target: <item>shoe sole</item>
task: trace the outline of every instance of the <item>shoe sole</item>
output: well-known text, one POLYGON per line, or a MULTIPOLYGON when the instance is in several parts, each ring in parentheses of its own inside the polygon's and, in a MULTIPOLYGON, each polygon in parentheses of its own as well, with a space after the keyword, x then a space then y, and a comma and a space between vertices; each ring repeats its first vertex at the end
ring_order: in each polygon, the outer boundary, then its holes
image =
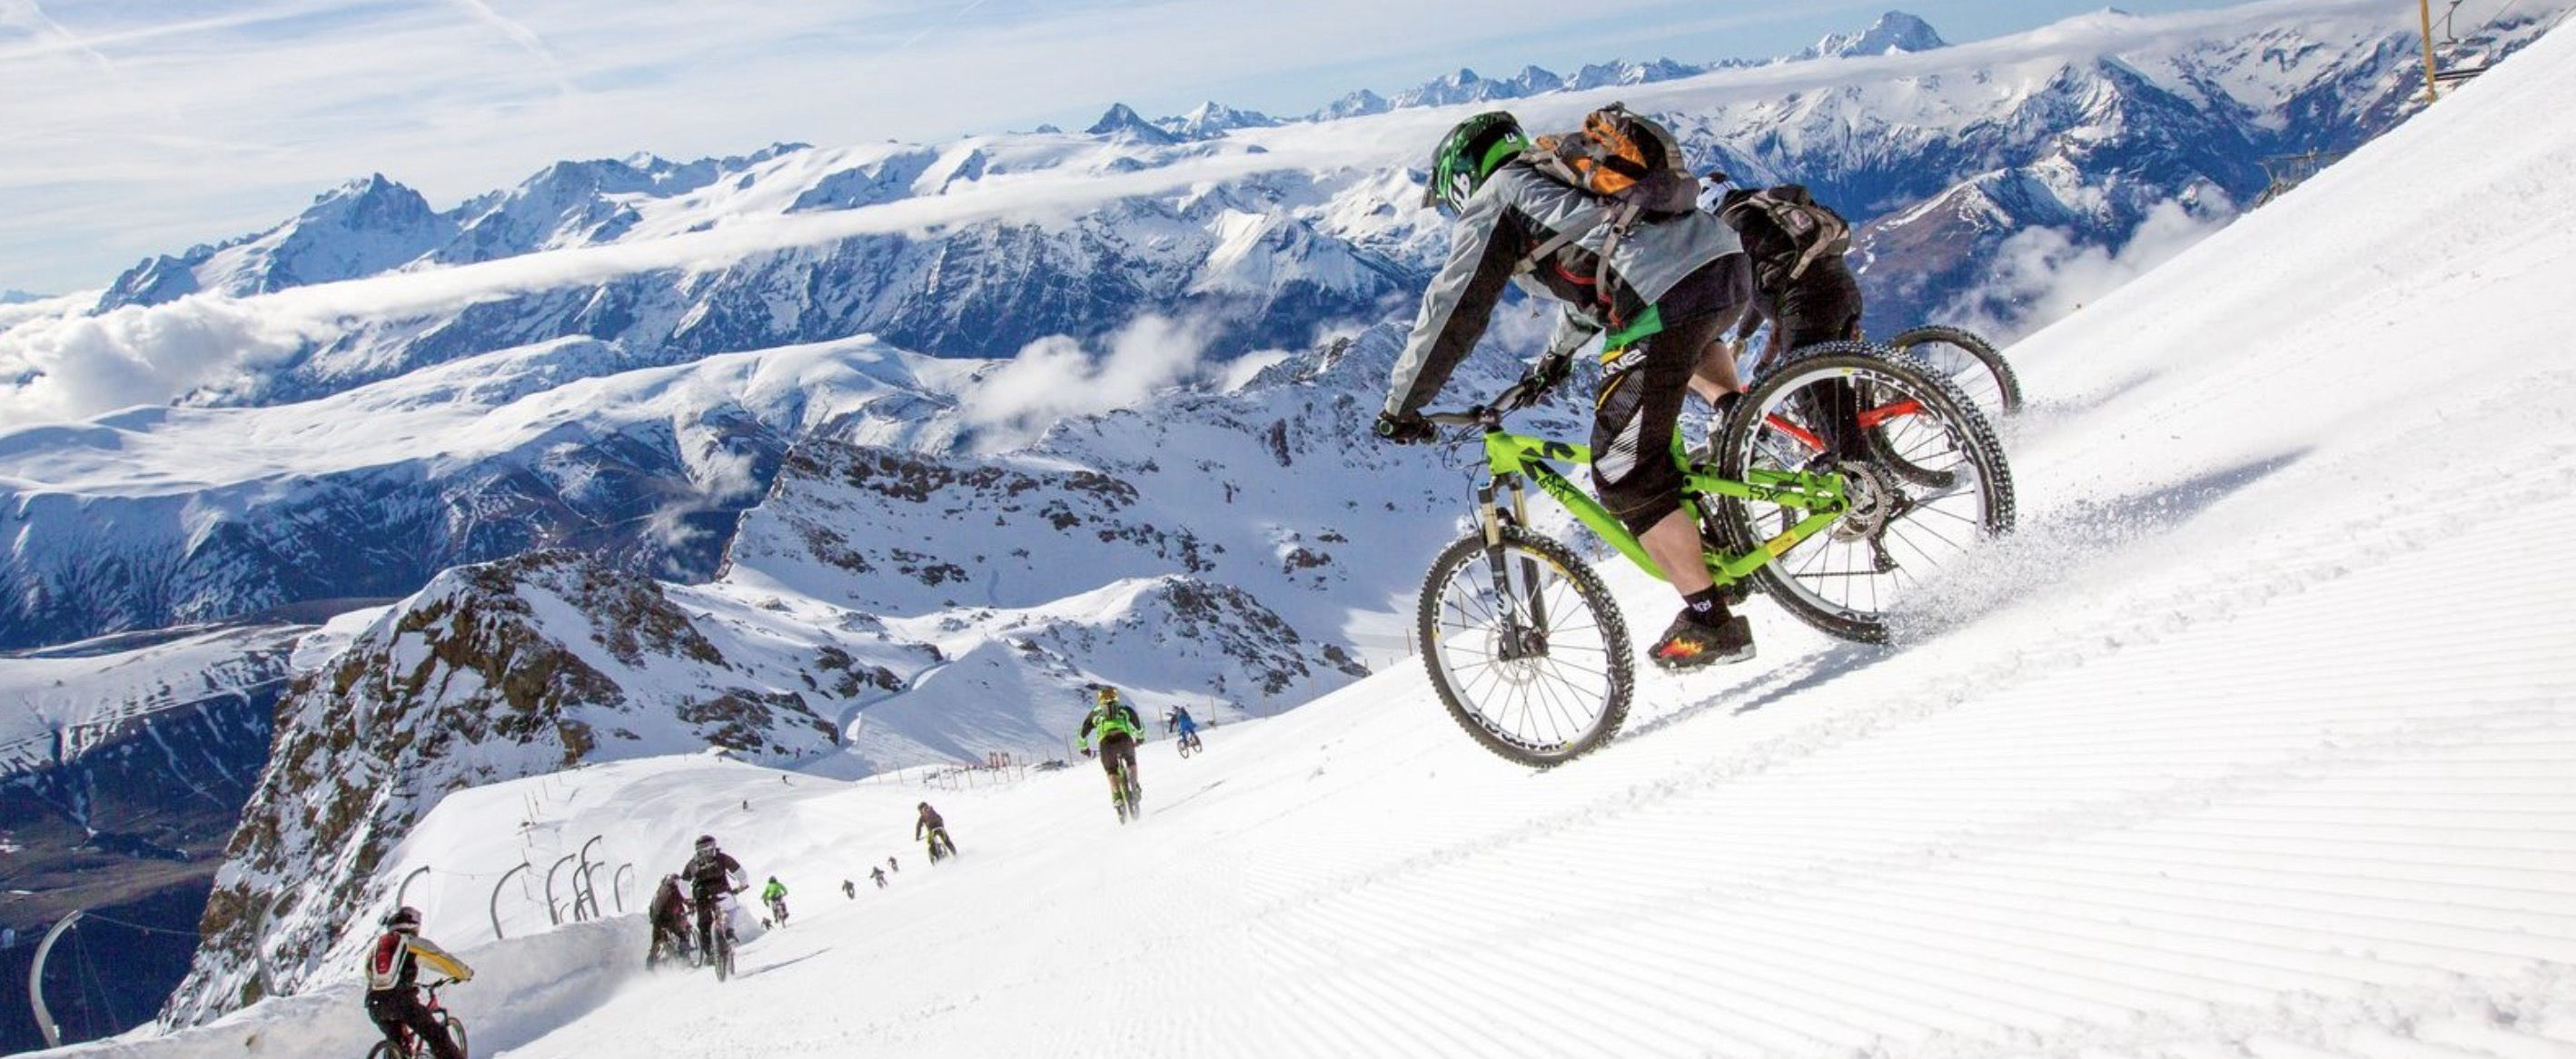
POLYGON ((1715 666, 1736 664, 1754 658, 1757 652, 1753 644, 1747 644, 1739 652, 1721 653, 1712 653, 1696 661, 1686 663, 1670 661, 1658 656, 1650 656, 1651 662, 1659 668, 1669 672, 1690 672, 1715 666))

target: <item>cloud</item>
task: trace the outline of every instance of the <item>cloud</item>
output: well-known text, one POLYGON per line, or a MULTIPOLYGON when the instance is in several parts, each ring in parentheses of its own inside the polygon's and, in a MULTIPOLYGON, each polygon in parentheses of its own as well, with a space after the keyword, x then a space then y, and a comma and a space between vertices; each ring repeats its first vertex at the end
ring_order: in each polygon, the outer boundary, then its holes
POLYGON ((1212 329, 1205 324, 1146 314, 1108 337, 1106 350, 1092 350, 1070 336, 1050 336, 1027 344, 1019 353, 989 374, 968 398, 968 422, 989 432, 983 449, 993 451, 1021 444, 1063 417, 1099 413, 1135 404, 1151 394, 1196 378, 1212 329))
POLYGON ((1965 326, 2008 342, 2064 317, 2139 277, 2234 220, 2235 210, 2213 191, 2209 196, 2218 206, 2193 209, 2174 199, 2153 206, 2118 249, 2079 242, 2063 228, 2044 227, 2024 229, 2005 239, 1998 249, 1987 282, 1957 301, 1943 314, 1965 326))
POLYGON ((166 403, 197 389, 237 381, 250 370, 275 365, 297 356, 327 329, 320 324, 228 299, 191 298, 149 311, 126 310, 98 316, 60 316, 27 322, 0 334, 0 423, 19 424, 37 421, 80 418, 129 405, 166 403))

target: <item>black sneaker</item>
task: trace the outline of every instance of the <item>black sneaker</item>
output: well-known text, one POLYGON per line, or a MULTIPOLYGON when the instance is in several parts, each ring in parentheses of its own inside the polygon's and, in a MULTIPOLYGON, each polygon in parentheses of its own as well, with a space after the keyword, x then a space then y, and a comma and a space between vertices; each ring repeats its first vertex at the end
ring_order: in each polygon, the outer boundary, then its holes
POLYGON ((1659 667, 1673 671, 1688 671, 1715 664, 1730 664, 1751 659, 1755 652, 1748 621, 1743 616, 1731 616, 1713 625, 1703 623, 1686 609, 1674 621, 1650 651, 1650 658, 1659 667))

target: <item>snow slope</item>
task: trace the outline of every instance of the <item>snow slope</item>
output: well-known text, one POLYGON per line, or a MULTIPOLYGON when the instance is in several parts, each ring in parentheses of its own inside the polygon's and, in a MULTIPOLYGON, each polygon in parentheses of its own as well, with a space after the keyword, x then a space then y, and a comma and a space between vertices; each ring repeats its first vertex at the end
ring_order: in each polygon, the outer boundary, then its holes
MULTIPOLYGON (((1121 829, 1088 769, 932 797, 966 853, 925 878, 916 860, 881 894, 853 872, 905 844, 914 787, 839 783, 693 758, 637 762, 452 796, 387 861, 385 881, 421 862, 484 873, 506 865, 526 784, 553 784, 542 827, 608 834, 619 858, 669 865, 692 832, 709 829, 796 890, 796 924, 747 944, 740 980, 641 976, 633 921, 492 944, 472 886, 436 891, 430 928, 495 974, 453 996, 487 1056, 595 1056, 641 1040, 663 1055, 1542 1055, 2498 1057, 2576 1055, 2576 549, 2555 529, 2576 515, 2576 371, 2555 354, 2576 318, 2562 292, 2576 269, 2576 127, 2530 116, 2576 92, 2576 35, 2557 33, 2303 188, 2012 351, 2039 405, 2011 431, 2026 529, 1924 611, 1910 640, 1889 651, 1827 642, 1756 603, 1762 658, 1686 680, 1649 675, 1627 736, 1594 756, 1536 775, 1486 755, 1448 725, 1418 671, 1383 673, 1274 720, 1215 729, 1198 759, 1150 746, 1142 769, 1154 815, 1121 829)), ((363 1043, 353 997, 265 1002, 211 1027, 76 1054, 154 1056, 309 1054, 363 1043)), ((1633 624, 1661 618, 1664 590, 1623 569, 1613 575, 1633 624)))

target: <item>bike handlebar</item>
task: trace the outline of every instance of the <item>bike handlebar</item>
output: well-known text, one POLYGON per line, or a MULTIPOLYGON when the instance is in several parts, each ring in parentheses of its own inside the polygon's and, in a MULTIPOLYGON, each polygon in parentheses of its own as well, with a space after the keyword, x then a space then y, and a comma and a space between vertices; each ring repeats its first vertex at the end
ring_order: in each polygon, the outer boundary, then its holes
POLYGON ((1497 395, 1489 404, 1476 405, 1460 411, 1441 412, 1427 411, 1420 413, 1422 419, 1435 425, 1479 427, 1488 431, 1498 430, 1503 416, 1535 405, 1546 393, 1546 388, 1538 385, 1533 379, 1524 378, 1497 395))

